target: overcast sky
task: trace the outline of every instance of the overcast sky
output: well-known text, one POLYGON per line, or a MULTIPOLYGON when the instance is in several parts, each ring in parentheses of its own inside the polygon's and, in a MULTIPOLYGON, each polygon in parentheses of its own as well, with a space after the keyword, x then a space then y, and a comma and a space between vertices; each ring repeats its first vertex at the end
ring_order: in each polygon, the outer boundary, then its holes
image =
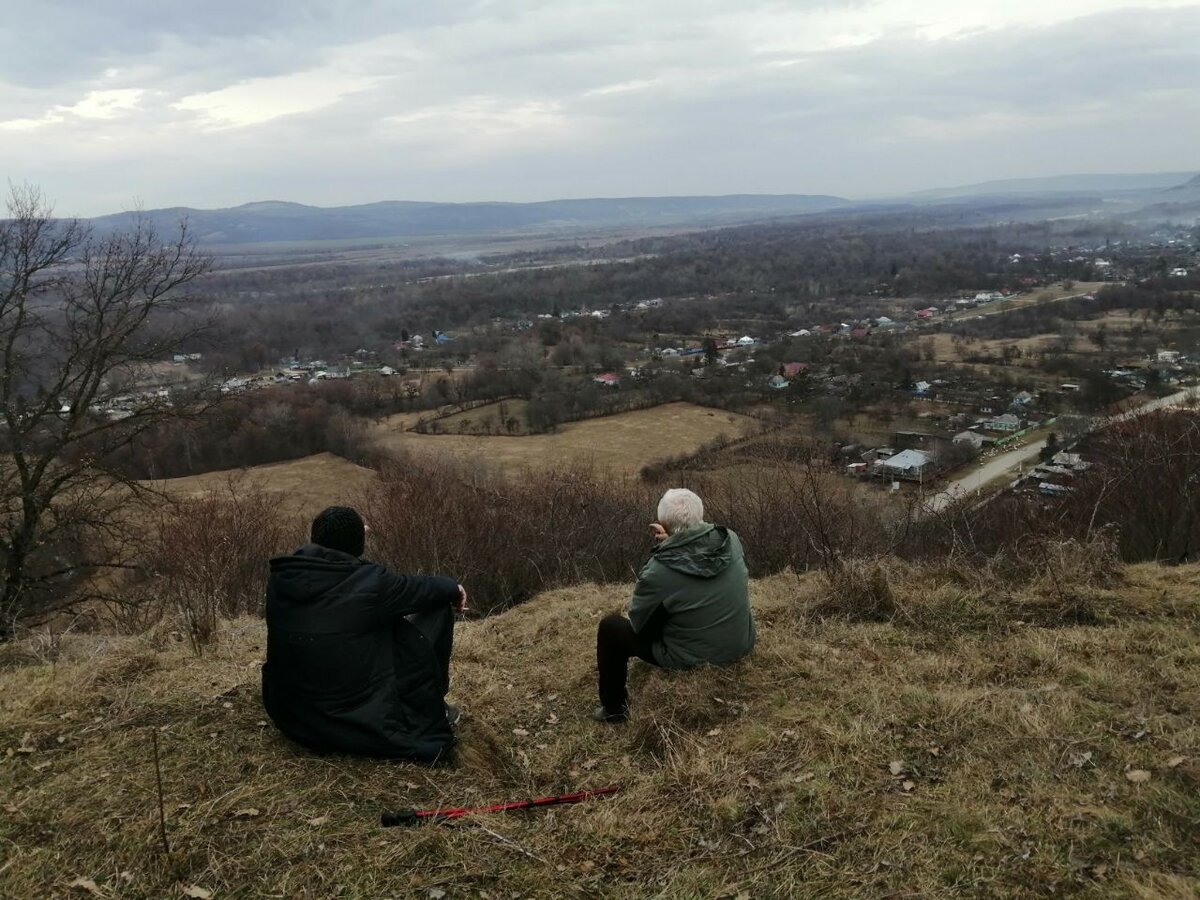
POLYGON ((1200 3, 1171 0, 594 0, 209 0, 188 4, 148 0, 0 0, 0 175, 41 186, 60 214, 93 215, 142 205, 216 207, 272 198, 331 206, 387 199, 530 200, 566 197, 738 193, 829 193, 858 198, 1000 178, 1079 172, 1140 172, 1200 170, 1200 3))

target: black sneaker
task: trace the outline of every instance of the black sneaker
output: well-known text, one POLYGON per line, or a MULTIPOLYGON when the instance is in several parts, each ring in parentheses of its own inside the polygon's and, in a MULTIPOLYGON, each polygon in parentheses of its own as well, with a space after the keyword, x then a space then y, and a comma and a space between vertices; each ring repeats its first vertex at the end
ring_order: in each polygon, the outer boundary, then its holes
POLYGON ((595 708, 591 716, 595 721, 610 724, 618 724, 625 723, 628 718, 627 711, 611 712, 604 706, 602 705, 595 708))
POLYGON ((458 706, 448 703, 444 703, 447 722, 452 728, 456 728, 459 724, 462 718, 462 713, 458 706))

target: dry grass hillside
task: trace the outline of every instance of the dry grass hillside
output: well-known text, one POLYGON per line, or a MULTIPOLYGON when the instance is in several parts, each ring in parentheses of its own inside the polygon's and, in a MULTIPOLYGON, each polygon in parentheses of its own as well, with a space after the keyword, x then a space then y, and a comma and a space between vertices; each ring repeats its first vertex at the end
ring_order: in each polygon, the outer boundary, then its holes
POLYGON ((30 638, 0 649, 0 892, 5 897, 745 897, 1195 897, 1200 889, 1200 568, 1138 566, 1097 579, 1062 568, 1018 584, 948 567, 917 569, 896 563, 838 577, 781 575, 753 584, 761 640, 752 658, 727 670, 675 673, 635 668, 631 724, 617 728, 593 724, 593 633, 598 617, 623 605, 628 588, 586 586, 549 592, 505 614, 461 626, 456 652, 454 696, 467 710, 457 762, 440 769, 311 755, 287 743, 267 723, 257 695, 265 632, 258 620, 231 621, 200 658, 166 629, 141 637, 30 638), (457 826, 381 829, 381 810, 482 803, 611 784, 622 790, 611 798, 541 812, 488 816, 457 826), (151 732, 160 742, 169 856, 160 853, 151 732))
POLYGON ((310 519, 326 507, 352 499, 373 485, 377 477, 375 472, 327 452, 299 459, 247 468, 219 471, 153 482, 154 486, 175 497, 196 498, 213 492, 224 493, 233 485, 240 492, 258 489, 278 498, 280 511, 310 519))

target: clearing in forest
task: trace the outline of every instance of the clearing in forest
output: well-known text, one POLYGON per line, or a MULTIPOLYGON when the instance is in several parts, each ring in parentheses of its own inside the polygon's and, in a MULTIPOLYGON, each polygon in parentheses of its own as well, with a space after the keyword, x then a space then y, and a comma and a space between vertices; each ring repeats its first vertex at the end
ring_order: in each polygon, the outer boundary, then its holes
POLYGON ((651 408, 565 424, 556 433, 524 436, 429 435, 406 431, 392 419, 385 420, 377 429, 377 444, 387 451, 449 453, 464 458, 478 458, 509 471, 563 464, 592 463, 607 470, 627 474, 636 474, 647 462, 693 452, 703 444, 722 434, 733 437, 751 432, 757 423, 748 416, 677 402, 651 408))

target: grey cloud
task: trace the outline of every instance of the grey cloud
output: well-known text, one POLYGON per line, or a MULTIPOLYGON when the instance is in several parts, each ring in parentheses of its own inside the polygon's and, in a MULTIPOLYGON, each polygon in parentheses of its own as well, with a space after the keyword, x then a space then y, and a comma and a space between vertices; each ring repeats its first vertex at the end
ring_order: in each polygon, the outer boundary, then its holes
MULTIPOLYGON (((717 15, 752 7, 719 2, 647 4, 507 3, 458 3, 422 12, 414 4, 372 3, 337 19, 335 3, 304 3, 304 16, 257 15, 230 2, 181 23, 144 3, 94 8, 91 17, 113 14, 112 32, 145 14, 144 47, 126 34, 112 39, 127 50, 131 84, 155 91, 135 114, 101 122, 66 121, 50 132, 0 132, 0 165, 10 177, 35 179, 61 199, 81 197, 73 211, 102 212, 140 195, 151 205, 228 205, 265 197, 331 204, 382 199, 534 199, 555 196, 792 190, 867 195, 998 176, 1100 169, 1188 168, 1200 135, 1196 73, 1200 71, 1200 5, 1171 11, 1126 10, 1039 28, 1013 27, 935 42, 897 33, 861 46, 793 54, 772 53, 724 34, 717 15), (311 70, 331 62, 376 78, 320 108, 238 128, 219 129, 169 105, 186 94, 216 90, 244 79, 311 70)), ((76 101, 89 86, 78 73, 50 91, 27 87, 2 119, 76 101)), ((93 53, 89 66, 97 70, 108 57, 93 53)), ((754 9, 800 8, 763 2, 754 9)))

